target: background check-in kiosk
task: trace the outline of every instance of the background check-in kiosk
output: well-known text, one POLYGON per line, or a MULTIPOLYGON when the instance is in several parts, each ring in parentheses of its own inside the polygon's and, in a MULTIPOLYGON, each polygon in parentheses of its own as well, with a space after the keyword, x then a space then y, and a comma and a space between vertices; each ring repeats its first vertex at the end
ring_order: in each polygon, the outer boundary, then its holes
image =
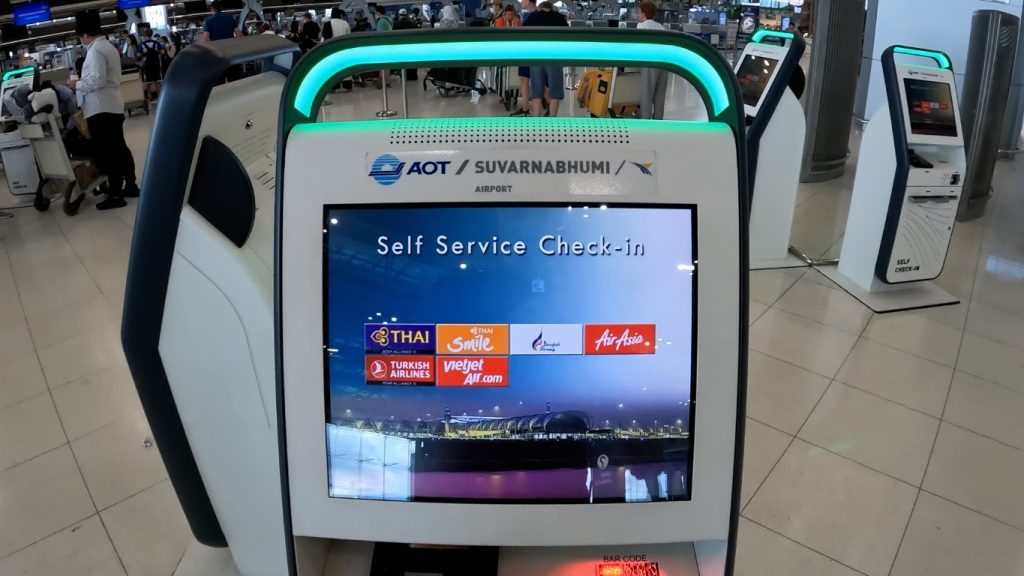
POLYGON ((806 266, 806 262, 789 252, 789 243, 797 192, 806 125, 804 112, 798 97, 789 86, 795 76, 804 77, 799 61, 806 47, 802 38, 790 32, 760 29, 752 36, 735 65, 735 71, 740 87, 747 120, 748 172, 751 184, 750 247, 750 264, 752 269, 779 268, 806 266))
POLYGON ((864 133, 839 265, 819 269, 876 313, 957 303, 959 299, 929 282, 941 274, 952 235, 966 161, 955 79, 948 55, 940 52, 894 45, 883 52, 882 63, 888 103, 874 115, 864 133), (927 61, 929 65, 905 63, 905 60, 927 61))
POLYGON ((8 191, 0 196, 0 209, 35 205, 40 206, 36 201, 40 178, 31 142, 23 138, 17 126, 25 121, 23 109, 13 100, 14 93, 19 87, 26 86, 30 88, 38 86, 36 66, 30 66, 4 72, 0 84, 0 123, 4 130, 0 135, 0 159, 2 159, 8 191))
POLYGON ((299 61, 284 86, 275 71, 209 90, 227 65, 283 49, 273 38, 184 50, 168 74, 152 145, 172 151, 161 130, 183 131, 186 169, 169 181, 150 175, 142 193, 126 298, 123 340, 130 366, 169 473, 198 539, 228 548, 242 575, 529 574, 566 576, 731 574, 735 550, 745 397, 747 196, 743 112, 729 66, 704 42, 684 35, 630 30, 469 30, 352 36, 324 44, 299 61), (709 122, 567 119, 450 118, 316 123, 320 102, 340 79, 362 71, 407 67, 538 64, 556 61, 566 65, 655 66, 691 80, 708 108, 709 122), (263 111, 276 90, 281 122, 265 135, 277 140, 277 155, 264 155, 263 111), (199 100, 185 130, 175 108, 199 100), (197 83, 192 65, 210 68, 197 83), (171 182, 175 195, 154 191, 171 182))

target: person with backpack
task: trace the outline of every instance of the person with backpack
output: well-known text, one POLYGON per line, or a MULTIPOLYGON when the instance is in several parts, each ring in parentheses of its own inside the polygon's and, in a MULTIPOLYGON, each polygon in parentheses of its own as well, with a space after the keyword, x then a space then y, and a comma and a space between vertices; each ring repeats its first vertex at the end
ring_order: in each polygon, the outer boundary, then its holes
POLYGON ((166 55, 166 51, 161 43, 155 39, 152 29, 147 29, 144 33, 145 40, 141 43, 141 72, 147 95, 150 100, 155 100, 159 93, 164 67, 164 59, 166 55))
POLYGON ((324 42, 335 37, 340 37, 351 33, 352 29, 347 20, 347 16, 344 10, 336 7, 331 9, 331 17, 324 25, 322 31, 322 38, 324 42))
POLYGON ((381 32, 394 30, 394 25, 392 19, 387 14, 385 7, 378 3, 374 8, 377 22, 376 27, 376 31, 381 32))

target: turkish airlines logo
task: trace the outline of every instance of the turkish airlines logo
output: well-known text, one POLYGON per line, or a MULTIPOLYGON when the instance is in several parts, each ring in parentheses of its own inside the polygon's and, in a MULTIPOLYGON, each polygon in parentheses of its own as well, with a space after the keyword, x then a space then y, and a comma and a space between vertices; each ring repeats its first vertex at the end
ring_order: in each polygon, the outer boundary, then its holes
POLYGON ((435 373, 435 364, 433 356, 387 355, 370 355, 365 357, 365 374, 367 384, 410 385, 433 385, 435 373))
POLYGON ((387 365, 384 361, 376 360, 371 363, 371 374, 374 379, 384 379, 388 372, 387 365))
POLYGON ((655 354, 655 342, 656 324, 587 324, 585 328, 585 354, 592 355, 649 354, 655 354))

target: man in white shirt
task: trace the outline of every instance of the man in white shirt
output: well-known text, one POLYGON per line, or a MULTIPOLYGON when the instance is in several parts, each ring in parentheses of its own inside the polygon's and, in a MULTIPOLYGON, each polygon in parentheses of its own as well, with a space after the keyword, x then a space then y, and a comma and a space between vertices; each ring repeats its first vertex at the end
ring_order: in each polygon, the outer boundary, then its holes
POLYGON ((136 182, 134 159, 124 139, 124 103, 120 93, 121 65, 118 50, 101 34, 99 17, 77 18, 76 29, 87 51, 80 78, 70 83, 70 87, 76 90, 79 105, 83 110, 90 132, 94 158, 100 171, 107 175, 109 188, 107 198, 98 204, 97 208, 103 210, 126 206, 125 197, 138 197, 139 191, 136 182))
POLYGON ((336 7, 331 9, 331 18, 324 26, 322 34, 323 41, 327 41, 329 39, 346 35, 351 33, 351 28, 347 20, 346 13, 341 9, 336 7))
MULTIPOLYGON (((664 115, 664 107, 667 89, 668 74, 666 70, 653 68, 643 68, 641 71, 640 118, 647 119, 662 119, 664 115)), ((657 12, 657 7, 652 1, 648 0, 641 3, 638 8, 638 29, 647 29, 664 30, 664 26, 654 20, 657 12)))

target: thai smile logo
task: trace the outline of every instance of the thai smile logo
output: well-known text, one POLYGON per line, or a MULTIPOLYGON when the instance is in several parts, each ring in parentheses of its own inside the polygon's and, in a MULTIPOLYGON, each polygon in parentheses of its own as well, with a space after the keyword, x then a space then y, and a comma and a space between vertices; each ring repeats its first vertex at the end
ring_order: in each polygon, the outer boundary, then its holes
POLYGON ((389 338, 389 329, 382 327, 375 331, 371 335, 371 340, 382 347, 387 347, 390 341, 389 338))

